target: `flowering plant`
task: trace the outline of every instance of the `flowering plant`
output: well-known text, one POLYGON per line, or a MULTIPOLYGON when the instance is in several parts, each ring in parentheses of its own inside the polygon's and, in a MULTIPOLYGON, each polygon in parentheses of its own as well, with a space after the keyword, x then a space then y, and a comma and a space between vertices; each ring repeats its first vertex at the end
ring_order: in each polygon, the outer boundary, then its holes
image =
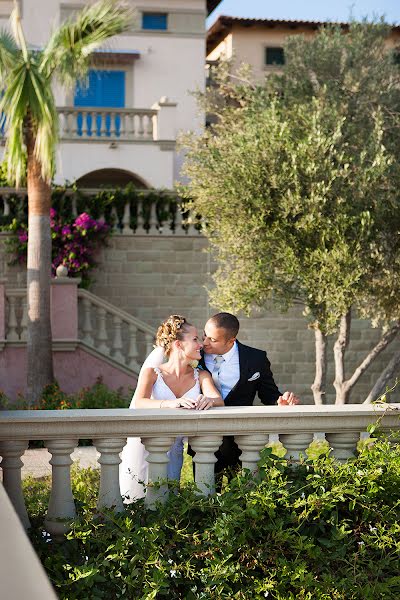
MULTIPOLYGON (((50 221, 52 241, 52 275, 55 276, 57 267, 61 265, 66 267, 70 276, 80 276, 82 280, 82 287, 87 287, 90 283, 89 271, 96 266, 94 256, 101 246, 105 246, 111 231, 110 226, 102 221, 94 219, 87 213, 81 213, 71 224, 64 219, 52 208, 50 212, 50 221)), ((14 220, 8 229, 16 233, 16 237, 10 241, 9 250, 16 256, 13 262, 26 263, 28 236, 27 226, 14 220)))

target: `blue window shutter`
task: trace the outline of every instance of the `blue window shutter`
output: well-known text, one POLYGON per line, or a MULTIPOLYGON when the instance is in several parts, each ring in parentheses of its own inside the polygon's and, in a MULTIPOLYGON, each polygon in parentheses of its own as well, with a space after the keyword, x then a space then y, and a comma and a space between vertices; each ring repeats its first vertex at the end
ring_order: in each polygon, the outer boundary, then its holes
POLYGON ((160 13, 144 12, 142 15, 142 29, 159 30, 167 30, 168 25, 167 20, 167 13, 160 13))
MULTIPOLYGON (((74 100, 74 106, 79 107, 125 108, 125 71, 96 70, 90 70, 88 76, 88 86, 77 83, 74 100)), ((89 135, 92 135, 92 117, 89 115, 86 123, 89 135)), ((78 115, 78 134, 82 136, 82 115, 78 115)), ((110 117, 106 117, 106 127, 107 135, 110 135, 110 117)), ((101 123, 101 118, 97 117, 97 135, 100 135, 101 123)), ((117 136, 119 131, 119 124, 120 120, 118 116, 116 122, 117 136)))

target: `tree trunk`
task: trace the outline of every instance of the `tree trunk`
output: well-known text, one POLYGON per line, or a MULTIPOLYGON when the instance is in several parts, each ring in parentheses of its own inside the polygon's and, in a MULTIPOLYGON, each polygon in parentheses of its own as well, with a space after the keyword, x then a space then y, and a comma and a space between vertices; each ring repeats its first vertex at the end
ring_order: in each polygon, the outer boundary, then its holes
POLYGON ((388 383, 400 365, 400 349, 394 355, 378 379, 368 396, 364 403, 370 403, 375 401, 386 391, 386 387, 388 383))
POLYGON ((335 404, 345 404, 348 399, 350 390, 345 379, 344 357, 350 338, 351 314, 351 310, 349 310, 341 319, 338 337, 334 345, 335 378, 334 382, 334 386, 336 390, 336 397, 335 404))
POLYGON ((50 305, 51 277, 51 231, 50 226, 51 186, 41 177, 41 165, 34 154, 34 146, 35 140, 32 131, 28 128, 26 137, 27 151, 28 225, 27 282, 28 317, 27 336, 27 380, 28 402, 32 404, 39 399, 44 387, 54 381, 50 305))
POLYGON ((323 404, 324 398, 326 391, 326 379, 327 357, 327 336, 318 328, 314 329, 315 337, 315 363, 316 367, 315 374, 315 378, 311 388, 313 392, 314 401, 317 406, 323 404))

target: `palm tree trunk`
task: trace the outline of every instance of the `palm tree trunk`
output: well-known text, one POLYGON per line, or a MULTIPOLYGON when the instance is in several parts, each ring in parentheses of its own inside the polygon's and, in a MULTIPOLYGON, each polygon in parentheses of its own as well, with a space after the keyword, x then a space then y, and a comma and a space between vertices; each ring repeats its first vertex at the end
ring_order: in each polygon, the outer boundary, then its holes
POLYGON ((28 314, 27 341, 27 397, 30 404, 36 402, 40 397, 45 386, 54 381, 53 366, 50 303, 51 281, 51 231, 50 226, 51 186, 41 177, 41 166, 34 154, 34 137, 29 127, 26 135, 27 151, 28 224, 27 286, 28 314))

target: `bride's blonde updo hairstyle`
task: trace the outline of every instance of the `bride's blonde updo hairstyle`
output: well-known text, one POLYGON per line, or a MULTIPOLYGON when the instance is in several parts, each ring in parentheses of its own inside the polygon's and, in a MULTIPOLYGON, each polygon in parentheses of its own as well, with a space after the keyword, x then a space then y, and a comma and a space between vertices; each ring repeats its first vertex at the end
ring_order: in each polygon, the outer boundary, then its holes
POLYGON ((166 356, 170 355, 172 344, 175 340, 183 340, 184 334, 188 332, 188 328, 192 326, 186 319, 186 318, 180 315, 170 315, 159 327, 156 336, 156 345, 162 347, 166 356))

